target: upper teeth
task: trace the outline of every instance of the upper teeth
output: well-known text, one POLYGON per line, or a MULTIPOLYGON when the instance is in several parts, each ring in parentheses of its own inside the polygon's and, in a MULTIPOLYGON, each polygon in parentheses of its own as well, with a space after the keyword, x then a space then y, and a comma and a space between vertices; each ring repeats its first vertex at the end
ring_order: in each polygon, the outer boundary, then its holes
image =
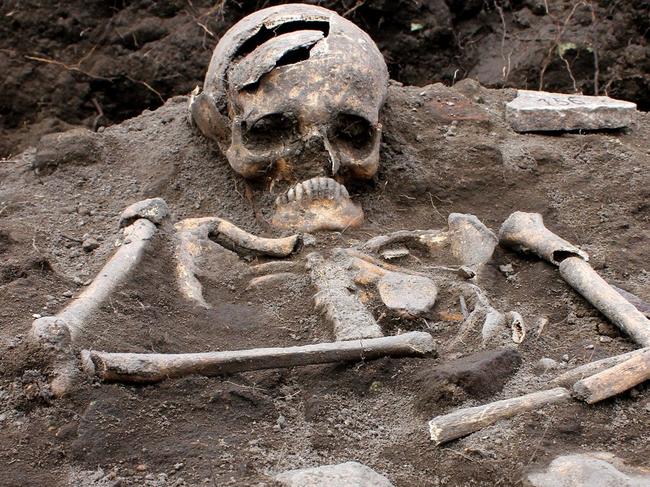
POLYGON ((316 177, 297 184, 288 190, 286 194, 281 196, 276 199, 276 204, 284 204, 289 202, 296 201, 319 199, 338 199, 342 198, 349 199, 349 194, 346 188, 331 178, 323 177, 316 177))

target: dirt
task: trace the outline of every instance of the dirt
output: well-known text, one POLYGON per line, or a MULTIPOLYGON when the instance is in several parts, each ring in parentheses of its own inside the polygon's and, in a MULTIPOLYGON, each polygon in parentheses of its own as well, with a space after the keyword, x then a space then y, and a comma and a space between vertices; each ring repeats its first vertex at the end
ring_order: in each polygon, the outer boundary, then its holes
MULTIPOLYGON (((459 277, 442 270, 428 270, 440 289, 437 305, 425 321, 375 314, 386 334, 415 329, 433 334, 437 356, 251 372, 216 378, 190 377, 146 386, 106 384, 84 378, 66 398, 52 399, 44 359, 26 340, 35 315, 50 315, 61 309, 94 277, 115 249, 120 212, 131 203, 150 197, 163 196, 172 210, 172 223, 188 217, 219 216, 259 235, 277 235, 268 223, 274 196, 236 176, 223 156, 187 124, 187 97, 178 96, 157 109, 114 126, 53 136, 0 165, 0 461, 3 465, 1 485, 272 485, 272 475, 287 469, 357 460, 386 475, 396 486, 518 485, 529 470, 547 465, 559 453, 611 450, 631 465, 647 466, 649 390, 646 385, 595 406, 571 402, 512 418, 439 448, 430 443, 426 421, 440 413, 541 389, 555 375, 577 364, 635 349, 635 344, 611 328, 600 314, 569 288, 550 264, 499 248, 477 279, 497 309, 520 311, 527 324, 549 319, 539 337, 532 333, 516 350, 489 358, 474 335, 465 344, 449 347, 459 328, 459 277), (558 361, 560 369, 540 375, 536 364, 544 356, 558 361), (461 371, 488 363, 496 375, 465 374, 461 371), (100 247, 87 253, 80 244, 88 237, 96 238, 100 247), (507 277, 498 266, 513 265, 507 277)), ((315 235, 316 243, 292 258, 303 268, 306 253, 350 246, 393 230, 444 228, 449 212, 473 213, 495 232, 511 211, 540 211, 549 228, 585 249, 603 277, 648 301, 648 292, 650 119, 647 113, 638 111, 630 128, 619 132, 519 135, 504 123, 504 106, 515 90, 489 90, 467 79, 450 88, 439 84, 417 87, 392 83, 383 116, 384 131, 380 170, 373 182, 349 188, 367 215, 362 228, 315 235)), ((169 222, 159 229, 143 261, 129 281, 95 314, 77 347, 110 351, 189 352, 303 344, 333 340, 331 327, 313 308, 313 292, 307 272, 270 288, 246 289, 248 274, 240 269, 263 260, 243 261, 224 272, 216 260, 201 278, 211 310, 197 307, 180 297, 175 284, 173 228, 169 222)), ((449 253, 430 255, 414 250, 399 264, 412 269, 451 265, 449 253)))
MULTIPOLYGON (((202 82, 212 51, 221 35, 240 18, 262 7, 284 2, 252 0, 211 2, 175 0, 154 1, 74 1, 64 2, 11 0, 0 3, 0 71, 5 74, 0 82, 0 157, 9 157, 35 144, 42 135, 82 125, 93 130, 135 116, 145 108, 154 109, 171 96, 186 94, 202 82)), ((642 110, 650 109, 650 59, 648 43, 650 7, 646 0, 617 1, 525 0, 431 0, 416 2, 409 0, 328 0, 313 2, 340 12, 369 33, 384 53, 392 78, 413 86, 442 81, 450 85, 464 78, 478 79, 484 86, 530 88, 564 92, 605 93, 637 103, 642 110)))

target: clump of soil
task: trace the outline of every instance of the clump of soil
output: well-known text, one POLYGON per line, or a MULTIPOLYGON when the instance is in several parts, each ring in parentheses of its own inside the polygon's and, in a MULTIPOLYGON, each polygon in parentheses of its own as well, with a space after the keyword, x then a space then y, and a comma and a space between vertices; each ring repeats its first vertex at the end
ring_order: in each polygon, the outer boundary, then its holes
MULTIPOLYGON (((0 71, 4 73, 0 88, 0 157, 14 154, 37 142, 42 135, 81 125, 94 130, 160 106, 170 96, 186 94, 202 82, 213 49, 223 33, 242 17, 260 8, 286 2, 250 0, 221 2, 168 0, 112 1, 28 2, 13 0, 0 5, 0 71)), ((420 85, 441 81, 451 84, 465 78, 477 79, 486 86, 530 88, 564 92, 605 93, 637 103, 642 110, 650 109, 650 57, 647 44, 650 8, 644 0, 624 2, 559 0, 552 2, 533 0, 484 1, 430 0, 422 3, 409 0, 385 1, 327 0, 317 4, 335 10, 368 32, 384 53, 392 78, 407 84, 420 85)))
MULTIPOLYGON (((102 384, 83 378, 69 396, 52 401, 47 389, 47 366, 30 350, 27 340, 33 316, 55 314, 86 286, 114 251, 120 211, 135 201, 160 196, 171 206, 173 222, 187 217, 220 216, 262 236, 277 235, 268 223, 275 194, 249 186, 232 171, 224 157, 188 125, 186 97, 175 97, 156 110, 99 131, 79 131, 0 164, 0 245, 4 279, 0 283, 0 457, 3 485, 174 485, 270 485, 272 475, 287 469, 356 460, 376 469, 399 486, 516 485, 530 469, 545 467, 555 455, 585 450, 612 450, 630 465, 648 465, 646 416, 650 393, 645 385, 596 407, 572 402, 506 420, 441 448, 431 445, 425 421, 453 409, 542 389, 555 372, 540 375, 536 363, 543 357, 555 359, 560 370, 633 349, 636 345, 609 330, 603 317, 563 282, 556 269, 542 261, 500 249, 479 275, 479 283, 496 308, 519 311, 528 323, 548 320, 540 336, 529 335, 514 354, 492 360, 495 375, 461 375, 464 366, 488 363, 477 337, 450 350, 448 344, 457 335, 462 308, 451 277, 435 274, 441 292, 431 317, 425 320, 387 320, 376 311, 380 324, 392 332, 408 329, 430 332, 439 355, 422 359, 394 359, 243 373, 225 377, 191 377, 145 386, 102 384), (436 389, 436 373, 446 369, 448 380, 436 389), (100 246, 86 251, 81 245, 92 237, 100 246)), ((351 191, 366 213, 364 226, 316 236, 316 251, 347 247, 395 230, 444 228, 449 212, 473 213, 494 231, 513 210, 541 212, 549 228, 588 251, 594 266, 605 278, 647 299, 650 179, 647 170, 650 134, 649 114, 638 112, 628 130, 607 133, 515 134, 504 122, 504 106, 515 90, 488 90, 466 79, 449 88, 439 84, 414 88, 392 83, 383 116, 384 137, 377 179, 351 191)), ((174 232, 169 224, 157 233, 141 266, 92 319, 78 346, 113 351, 164 352, 219 350, 273 345, 286 346, 333 339, 330 325, 312 306, 313 290, 306 272, 271 289, 251 290, 236 269, 215 269, 201 277, 211 309, 198 308, 179 296, 174 278, 174 232)), ((414 251, 399 264, 422 271, 450 264, 445 254, 424 256, 414 251)), ((308 248, 292 259, 303 265, 308 248)))

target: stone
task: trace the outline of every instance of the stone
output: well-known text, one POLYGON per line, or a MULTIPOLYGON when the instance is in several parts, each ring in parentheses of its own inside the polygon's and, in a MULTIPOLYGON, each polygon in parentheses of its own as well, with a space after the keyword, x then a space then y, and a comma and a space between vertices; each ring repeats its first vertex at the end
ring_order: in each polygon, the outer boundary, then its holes
POLYGON ((382 302, 390 309, 407 313, 414 316, 422 315, 430 311, 434 305, 436 300, 438 290, 434 282, 427 277, 405 274, 397 272, 387 272, 379 281, 377 286, 382 302))
POLYGON ((90 238, 85 239, 82 244, 82 247, 85 252, 91 252, 99 247, 99 242, 94 238, 90 237, 90 238))
POLYGON ((448 218, 448 222, 452 253, 461 265, 474 266, 480 265, 488 262, 491 258, 498 241, 496 235, 489 229, 474 215, 469 214, 451 213, 448 218))
POLYGON ((562 367, 562 364, 551 358, 546 357, 542 358, 535 364, 534 368, 535 374, 542 375, 550 371, 556 370, 562 367))
POLYGON ((156 225, 160 225, 165 218, 169 215, 169 209, 166 202, 161 198, 150 198, 134 203, 126 208, 121 214, 119 222, 119 229, 130 225, 138 219, 143 218, 148 220, 156 225))
POLYGON ((411 252, 405 247, 401 246, 396 248, 382 250, 379 255, 385 260, 392 260, 401 258, 407 256, 411 252))
POLYGON ((518 90, 517 97, 506 105, 506 118, 514 130, 518 132, 618 129, 629 125, 636 111, 636 104, 625 101, 617 100, 604 96, 595 96, 573 95, 525 90, 518 90))
POLYGON ((340 464, 293 470, 276 475, 275 480, 285 487, 392 487, 393 485, 387 478, 364 465, 357 462, 352 461, 340 464))
POLYGON ((628 487, 646 487, 650 485, 650 470, 626 466, 622 461, 610 453, 600 452, 596 453, 577 454, 561 456, 554 459, 545 471, 530 473, 527 477, 527 486, 532 487, 609 487, 613 486, 628 487))

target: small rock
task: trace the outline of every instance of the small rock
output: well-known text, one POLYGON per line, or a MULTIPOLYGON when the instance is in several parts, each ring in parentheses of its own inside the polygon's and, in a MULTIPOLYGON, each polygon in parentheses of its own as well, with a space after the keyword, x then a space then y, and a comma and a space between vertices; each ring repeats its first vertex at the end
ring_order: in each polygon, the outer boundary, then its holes
POLYGON ((514 269, 512 265, 513 264, 507 264, 503 265, 499 265, 499 271, 505 275, 507 277, 508 277, 514 274, 514 269))
POLYGON ((589 350, 593 350, 594 349, 594 345, 593 344, 589 344, 585 346, 585 349, 589 350))
POLYGON ((173 467, 176 472, 184 467, 184 464, 180 462, 175 464, 174 465, 173 467))
POLYGON ((82 242, 82 247, 85 252, 91 252, 99 247, 99 242, 95 239, 91 237, 86 239, 82 242))
POLYGON ((616 338, 620 336, 620 334, 618 330, 615 326, 610 323, 604 321, 600 321, 597 326, 597 330, 599 334, 612 338, 616 338))
POLYGON ((562 359, 564 362, 568 362, 570 357, 569 356, 568 354, 564 354, 563 356, 562 354, 562 359))
POLYGON ((68 290, 64 292, 63 291, 62 296, 67 298, 71 298, 74 294, 72 291, 68 290))
POLYGON ((506 105, 506 118, 516 132, 542 131, 560 131, 614 129, 629 126, 636 110, 636 104, 630 102, 617 100, 604 96, 594 96, 572 95, 545 92, 541 91, 518 90, 517 97, 506 105))
POLYGON ((537 362, 534 367, 534 371, 539 375, 541 375, 547 372, 555 370, 562 367, 562 364, 561 364, 555 360, 550 358, 544 357, 537 362))
POLYGON ((276 475, 275 480, 285 487, 394 487, 389 480, 368 467, 357 462, 347 462, 336 465, 329 465, 318 467, 293 470, 276 475))
POLYGON ((609 343, 613 341, 613 339, 607 336, 600 336, 599 339, 600 342, 603 343, 609 343))
POLYGON ((147 469, 147 465, 145 464, 139 464, 136 466, 136 470, 140 472, 142 472, 146 470, 147 469))
POLYGON ((401 258, 409 255, 409 250, 405 247, 397 247, 397 248, 381 250, 380 255, 384 260, 392 260, 401 258))
POLYGON ((612 454, 603 452, 594 453, 578 454, 561 456, 554 459, 545 471, 532 473, 527 476, 528 485, 534 487, 607 487, 616 486, 639 487, 650 485, 650 472, 646 469, 630 467, 626 465, 619 459, 612 454))
POLYGON ((460 266, 457 272, 457 275, 462 278, 466 279, 470 279, 475 278, 476 274, 474 270, 467 266, 460 266))
POLYGON ((302 242, 305 247, 315 246, 317 242, 316 238, 311 234, 305 232, 302 236, 302 242))

